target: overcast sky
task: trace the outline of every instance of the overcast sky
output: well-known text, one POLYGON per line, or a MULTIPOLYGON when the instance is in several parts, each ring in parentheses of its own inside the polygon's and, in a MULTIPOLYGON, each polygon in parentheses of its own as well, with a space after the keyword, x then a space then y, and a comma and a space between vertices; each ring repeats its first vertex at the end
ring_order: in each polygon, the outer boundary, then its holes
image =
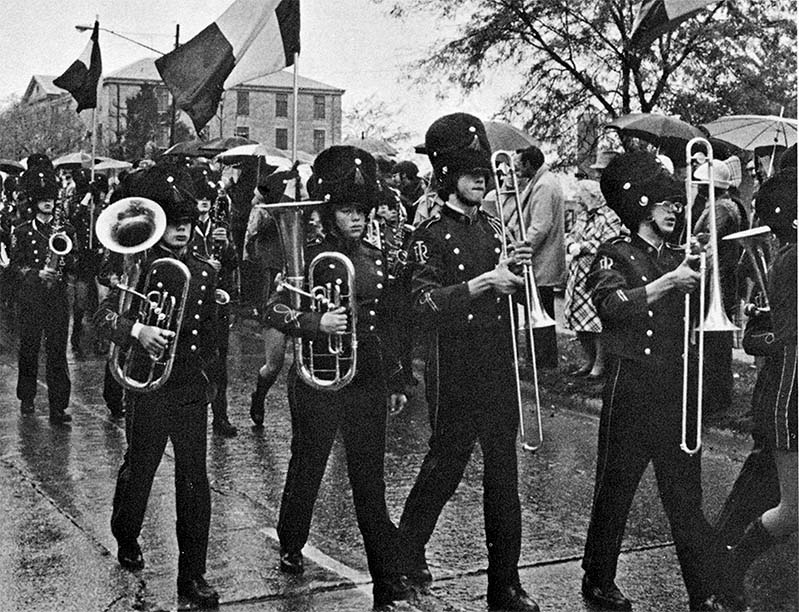
MULTIPOLYGON (((424 56, 430 45, 441 32, 451 31, 451 26, 434 22, 426 15, 402 21, 389 17, 390 0, 379 3, 368 0, 301 0, 302 20, 300 74, 345 89, 344 108, 373 94, 399 109, 399 122, 419 138, 435 118, 443 114, 460 110, 473 113, 484 119, 491 119, 497 109, 496 95, 487 92, 465 100, 457 94, 444 102, 435 99, 432 93, 413 88, 403 77, 407 63, 424 56)), ((89 39, 89 33, 78 33, 75 24, 91 24, 98 14, 100 25, 165 52, 173 46, 176 24, 180 24, 180 39, 185 42, 214 20, 231 4, 231 0, 4 0, 0 29, 0 98, 23 93, 33 74, 58 75, 77 59, 89 39)), ((111 72, 150 54, 147 50, 102 31, 100 41, 105 73, 111 72)))

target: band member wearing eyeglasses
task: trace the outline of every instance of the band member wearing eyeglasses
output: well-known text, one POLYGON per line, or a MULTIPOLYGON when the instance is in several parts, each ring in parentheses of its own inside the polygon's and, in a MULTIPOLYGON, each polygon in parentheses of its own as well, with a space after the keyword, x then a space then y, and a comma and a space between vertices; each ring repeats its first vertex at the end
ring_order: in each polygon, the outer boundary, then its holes
MULTIPOLYGON (((191 252, 189 245, 196 216, 196 204, 191 195, 191 179, 172 169, 156 165, 130 178, 123 188, 124 196, 137 196, 152 200, 163 208, 167 219, 166 229, 158 243, 147 252, 137 291, 142 292, 148 271, 157 258, 177 259, 187 266, 191 275, 182 322, 175 339, 176 331, 138 321, 139 302, 135 299, 129 312, 118 313, 119 289, 113 289, 100 306, 94 318, 95 326, 124 350, 137 343, 140 349, 128 355, 132 377, 142 380, 151 366, 150 356, 168 350, 171 342, 177 342, 172 372, 164 384, 154 391, 126 391, 126 419, 128 446, 117 480, 110 528, 118 544, 118 561, 126 569, 133 571, 143 569, 145 561, 138 541, 153 480, 168 440, 172 442, 175 457, 176 529, 179 554, 177 585, 178 595, 199 606, 216 606, 219 594, 205 579, 211 504, 206 465, 208 382, 207 370, 215 358, 217 315, 215 304, 216 272, 212 266, 191 252)), ((168 292, 170 271, 166 271, 154 281, 156 288, 162 281, 168 292)), ((176 296, 179 285, 171 291, 176 296)))
POLYGON ((50 160, 42 154, 33 154, 28 170, 20 177, 20 186, 34 217, 13 229, 10 264, 19 276, 20 282, 17 298, 19 307, 20 338, 17 392, 22 415, 34 414, 34 399, 36 394, 39 349, 44 336, 46 356, 46 377, 50 422, 58 424, 68 423, 73 419, 66 411, 69 403, 71 388, 66 353, 69 322, 69 310, 66 274, 74 270, 74 258, 71 252, 55 257, 50 247, 50 238, 57 232, 64 232, 75 245, 76 241, 73 228, 65 222, 65 214, 62 206, 57 206, 58 184, 50 160))
POLYGON ((481 445, 484 467, 484 509, 488 555, 488 604, 490 609, 534 612, 540 609, 521 586, 517 567, 521 548, 521 514, 518 490, 516 443, 518 416, 507 296, 524 287, 521 264, 532 265, 532 248, 522 243, 515 244, 513 256, 503 260, 500 222, 480 210, 491 167, 490 148, 483 123, 472 115, 457 113, 440 118, 428 128, 425 145, 434 169, 442 205, 440 212, 421 224, 410 239, 413 308, 432 332, 433 341, 426 364, 426 385, 432 432, 430 447, 404 508, 399 527, 407 577, 420 587, 432 581, 424 552, 443 507, 456 490, 477 441, 481 445))
MULTIPOLYGON (((383 351, 379 314, 387 285, 386 263, 381 252, 363 239, 369 210, 375 205, 377 189, 376 163, 370 154, 356 147, 333 146, 320 153, 314 162, 314 173, 308 183, 310 198, 325 202, 319 207, 326 238, 306 250, 307 264, 320 252, 330 251, 345 254, 354 264, 357 302, 357 367, 352 382, 335 391, 319 390, 298 375, 296 362, 289 372, 288 390, 292 421, 291 456, 280 508, 277 530, 280 543, 280 566, 283 572, 298 574, 304 571, 302 551, 308 537, 313 507, 336 433, 341 430, 357 519, 364 541, 369 570, 374 582, 373 591, 375 608, 410 596, 410 590, 399 572, 394 544, 396 529, 388 514, 385 498, 384 459, 388 396, 391 409, 399 410, 406 399, 396 382, 399 372, 398 361, 383 351)), ((301 336, 307 349, 311 340, 315 350, 341 339, 342 371, 347 371, 352 361, 352 347, 347 336, 336 336, 349 328, 351 305, 313 311, 304 304, 301 310, 294 309, 287 289, 276 295, 267 308, 267 322, 290 336, 301 336)), ((328 261, 315 270, 313 287, 335 287, 340 279, 343 292, 347 294, 349 290, 343 267, 337 261, 328 261)), ((334 368, 332 355, 327 354, 314 358, 315 367, 334 368)))
POLYGON ((762 223, 769 226, 780 244, 768 275, 768 293, 773 332, 763 340, 770 355, 759 377, 769 376, 755 418, 760 430, 765 431, 765 444, 773 456, 779 482, 779 502, 758 516, 747 526, 741 539, 733 548, 725 568, 726 590, 726 602, 734 610, 747 610, 744 582, 746 572, 755 559, 774 545, 797 531, 797 414, 797 307, 797 174, 794 156, 792 167, 781 168, 777 174, 763 183, 756 200, 756 212, 762 223))
POLYGON ((582 566, 585 571, 581 593, 591 604, 612 610, 631 610, 631 603, 615 584, 617 563, 629 510, 641 477, 649 463, 653 462, 660 496, 669 520, 692 611, 718 610, 718 581, 714 574, 721 556, 714 544, 713 531, 702 513, 700 454, 690 455, 680 449, 682 409, 683 330, 684 294, 693 292, 699 284, 698 255, 685 256, 681 248, 667 243, 683 210, 683 184, 672 177, 649 152, 637 151, 618 156, 608 164, 599 182, 604 198, 631 233, 601 244, 588 277, 588 287, 601 320, 608 359, 600 423, 594 499, 582 566))

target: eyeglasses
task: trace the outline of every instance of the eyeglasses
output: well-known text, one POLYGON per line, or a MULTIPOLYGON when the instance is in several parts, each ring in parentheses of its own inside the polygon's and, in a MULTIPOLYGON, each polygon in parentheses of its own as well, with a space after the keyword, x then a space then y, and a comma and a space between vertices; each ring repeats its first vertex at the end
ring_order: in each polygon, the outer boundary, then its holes
POLYGON ((682 203, 678 202, 666 201, 654 203, 654 206, 660 206, 664 208, 667 212, 671 212, 679 214, 683 211, 684 207, 682 203))

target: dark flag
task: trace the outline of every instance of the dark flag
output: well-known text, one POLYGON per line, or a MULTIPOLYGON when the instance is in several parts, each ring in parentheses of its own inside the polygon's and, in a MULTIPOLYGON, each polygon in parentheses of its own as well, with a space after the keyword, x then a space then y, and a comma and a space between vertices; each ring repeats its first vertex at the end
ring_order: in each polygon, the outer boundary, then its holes
POLYGON ((630 42, 633 47, 646 47, 663 34, 675 28, 686 19, 691 18, 715 0, 644 0, 641 4, 630 35, 630 42))
POLYGON ((300 51, 300 13, 299 0, 236 0, 218 19, 185 44, 155 61, 156 67, 176 101, 177 106, 191 117, 198 133, 215 114, 224 90, 294 64, 294 54, 300 51))
POLYGON ((79 114, 82 110, 96 108, 97 104, 97 90, 102 71, 102 66, 99 42, 99 22, 95 21, 93 32, 90 40, 80 57, 60 76, 52 82, 58 87, 67 90, 77 102, 77 111, 79 114))

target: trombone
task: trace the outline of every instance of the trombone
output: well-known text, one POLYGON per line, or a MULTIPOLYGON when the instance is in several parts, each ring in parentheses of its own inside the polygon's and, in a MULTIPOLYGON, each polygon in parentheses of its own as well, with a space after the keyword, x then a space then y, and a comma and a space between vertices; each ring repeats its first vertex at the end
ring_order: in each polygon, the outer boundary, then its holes
MULTIPOLYGON (((531 355, 535 401, 532 415, 528 415, 528 411, 524 406, 521 389, 519 349, 517 337, 518 327, 516 306, 513 295, 507 295, 511 330, 511 335, 517 403, 519 414, 519 434, 523 450, 534 452, 543 445, 543 432, 540 399, 533 330, 553 326, 556 322, 542 309, 531 266, 524 266, 523 275, 525 282, 525 316, 526 320, 525 333, 531 355), (528 425, 528 421, 531 416, 535 418, 536 427, 533 431, 528 425)), ((516 216, 519 223, 518 238, 522 241, 526 240, 526 232, 523 222, 522 205, 513 156, 513 152, 500 150, 493 153, 491 157, 491 166, 497 199, 497 210, 502 232, 502 258, 508 258, 507 241, 510 233, 503 212, 505 200, 513 198, 516 216)))
POLYGON ((697 371, 696 419, 693 445, 688 443, 689 389, 689 350, 691 342, 691 294, 686 294, 684 300, 683 371, 681 435, 680 449, 690 455, 698 454, 702 444, 703 378, 704 364, 704 333, 735 331, 739 329, 728 318, 723 308, 718 257, 718 236, 715 203, 713 161, 713 150, 710 142, 705 138, 697 137, 688 141, 686 145, 687 172, 686 177, 686 205, 685 226, 686 230, 685 251, 687 256, 693 252, 693 205, 700 185, 708 185, 707 202, 710 234, 709 245, 711 256, 710 283, 710 300, 706 300, 708 264, 706 247, 700 251, 700 274, 697 343, 698 358, 697 371), (703 165, 707 165, 707 179, 702 179, 694 177, 694 171, 703 165), (701 145, 705 152, 693 153, 695 145, 701 145))
POLYGON ((758 313, 762 314, 770 312, 770 306, 767 293, 767 283, 768 261, 766 254, 771 234, 770 226, 760 226, 727 235, 722 240, 729 241, 736 241, 744 250, 746 254, 750 259, 753 273, 753 278, 760 297, 753 303, 747 303, 743 313, 750 317, 758 313))

